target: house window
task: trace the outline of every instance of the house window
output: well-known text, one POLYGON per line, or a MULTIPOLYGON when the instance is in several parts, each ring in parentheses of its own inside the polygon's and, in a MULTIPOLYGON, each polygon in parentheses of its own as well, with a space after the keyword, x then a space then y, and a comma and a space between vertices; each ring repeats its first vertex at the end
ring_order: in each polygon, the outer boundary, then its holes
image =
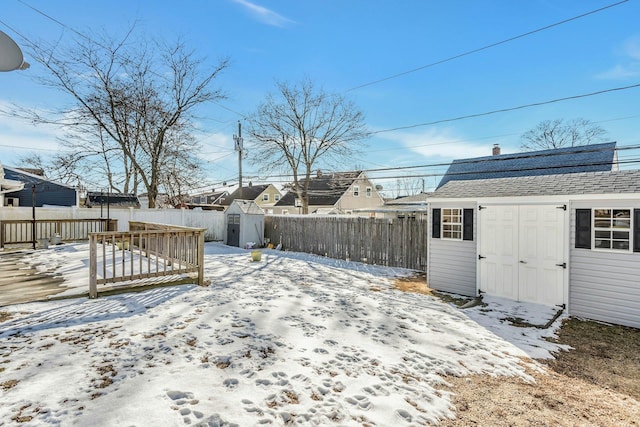
POLYGON ((456 209, 442 209, 442 215, 441 219, 442 229, 442 238, 449 239, 462 240, 462 209, 454 208, 456 209))
POLYGON ((366 197, 369 198, 372 196, 372 187, 366 187, 366 197))
POLYGON ((359 186, 354 186, 353 189, 353 195, 354 197, 358 197, 359 196, 359 192, 360 190, 359 186))
POLYGON ((265 194, 263 194, 262 199, 262 201, 267 202, 269 201, 269 194, 267 193, 265 194))
POLYGON ((280 196, 279 194, 275 194, 274 197, 275 202, 278 202, 280 200, 280 196))
POLYGON ((630 251, 631 245, 631 209, 593 209, 593 249, 607 249, 625 251, 630 251))

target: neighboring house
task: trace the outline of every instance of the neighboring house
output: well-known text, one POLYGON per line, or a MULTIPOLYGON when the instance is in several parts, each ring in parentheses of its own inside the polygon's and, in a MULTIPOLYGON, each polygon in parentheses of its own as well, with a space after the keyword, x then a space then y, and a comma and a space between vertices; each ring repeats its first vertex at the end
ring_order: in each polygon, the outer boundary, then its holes
POLYGON ((78 193, 75 187, 49 180, 43 176, 34 174, 21 169, 4 166, 4 176, 5 180, 17 181, 24 184, 23 188, 17 191, 4 193, 4 201, 3 205, 11 204, 14 206, 41 207, 45 205, 54 206, 78 206, 79 202, 78 193))
POLYGON ((415 195, 402 197, 385 201, 384 205, 378 207, 358 209, 354 211, 360 214, 365 213, 374 218, 385 218, 389 219, 410 217, 411 218, 426 218, 427 212, 427 200, 431 193, 420 193, 415 195))
POLYGON ((195 206, 202 205, 220 205, 225 198, 229 195, 228 191, 224 190, 220 191, 213 191, 205 193, 198 194, 190 196, 188 203, 195 206))
POLYGON ((640 171, 610 171, 461 181, 451 181, 435 191, 429 199, 430 226, 427 270, 429 286, 438 290, 472 296, 482 293, 518 300, 563 307, 572 315, 640 328, 640 202, 640 171))
MULTIPOLYGON (((384 200, 375 187, 363 171, 323 174, 319 171, 316 177, 312 178, 309 183, 309 213, 322 214, 351 214, 358 209, 378 207, 384 205, 384 200)), ((289 191, 282 198, 273 208, 275 214, 300 214, 301 204, 295 192, 289 191)))
POLYGON ((501 155, 499 145, 494 145, 492 156, 454 160, 440 182, 438 188, 453 180, 470 180, 560 174, 617 170, 617 155, 615 142, 589 145, 501 155))
POLYGON ((282 195, 278 189, 272 184, 253 185, 250 181, 249 185, 242 187, 242 195, 240 198, 240 190, 239 188, 223 199, 221 204, 229 207, 234 200, 250 200, 254 202, 268 213, 272 213, 271 210, 276 203, 281 200, 282 195))
POLYGON ((0 208, 4 206, 19 206, 19 202, 18 198, 13 197, 9 197, 5 198, 5 194, 10 193, 14 193, 23 189, 25 183, 20 181, 8 179, 5 178, 4 168, 0 162, 0 208))
POLYGON ((106 208, 107 206, 115 208, 127 208, 129 207, 140 208, 140 203, 137 196, 135 194, 125 193, 92 192, 91 192, 87 192, 86 198, 84 204, 84 206, 88 208, 101 207, 106 208))

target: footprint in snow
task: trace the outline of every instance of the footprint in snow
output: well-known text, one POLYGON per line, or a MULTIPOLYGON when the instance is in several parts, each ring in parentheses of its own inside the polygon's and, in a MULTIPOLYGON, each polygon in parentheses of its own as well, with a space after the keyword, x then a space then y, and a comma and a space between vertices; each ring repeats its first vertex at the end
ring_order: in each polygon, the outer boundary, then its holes
POLYGON ((223 385, 229 389, 234 389, 238 386, 239 382, 237 379, 233 378, 228 378, 223 381, 223 385))
POLYGON ((369 410, 372 406, 371 402, 369 400, 366 396, 358 395, 354 395, 356 396, 344 398, 346 401, 352 405, 356 406, 361 409, 364 410, 369 410))
POLYGON ((176 404, 172 407, 181 415, 185 425, 189 425, 195 422, 201 422, 204 417, 203 413, 192 408, 192 406, 196 405, 199 401, 195 399, 193 393, 173 390, 167 392, 167 396, 176 404))
POLYGON ((395 415, 402 420, 406 422, 411 422, 413 418, 412 417, 410 413, 403 409, 399 409, 395 411, 395 415))

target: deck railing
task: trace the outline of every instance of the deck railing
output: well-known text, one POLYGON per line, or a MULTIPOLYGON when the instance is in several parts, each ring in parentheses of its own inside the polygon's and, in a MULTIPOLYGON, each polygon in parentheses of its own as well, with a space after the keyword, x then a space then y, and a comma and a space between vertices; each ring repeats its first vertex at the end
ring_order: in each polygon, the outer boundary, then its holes
POLYGON ((45 240, 49 241, 57 239, 61 242, 84 241, 89 239, 89 233, 98 232, 117 229, 117 220, 111 219, 39 219, 35 220, 4 220, 0 221, 0 248, 4 248, 8 244, 27 244, 45 240))
POLYGON ((177 281, 184 281, 185 276, 196 274, 195 282, 199 285, 204 285, 204 237, 205 229, 200 229, 159 224, 131 222, 129 232, 108 232, 90 233, 90 274, 89 297, 96 298, 98 294, 98 285, 129 281, 148 281, 148 279, 170 276, 175 276, 177 281))

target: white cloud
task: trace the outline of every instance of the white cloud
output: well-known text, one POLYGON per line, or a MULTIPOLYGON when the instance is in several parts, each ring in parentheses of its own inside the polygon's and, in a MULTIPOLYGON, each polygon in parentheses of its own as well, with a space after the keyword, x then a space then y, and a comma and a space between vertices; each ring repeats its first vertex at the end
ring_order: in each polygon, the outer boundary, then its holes
POLYGON ((253 3, 246 0, 232 0, 236 3, 242 6, 247 10, 259 21, 268 25, 279 27, 283 27, 291 23, 295 22, 271 10, 253 3))
POLYGON ((398 143, 411 152, 419 155, 427 159, 438 159, 447 160, 461 158, 477 157, 491 155, 491 148, 493 147, 482 144, 466 142, 464 138, 457 135, 449 129, 432 129, 420 132, 389 132, 380 136, 398 143))
POLYGON ((60 150, 58 142, 56 138, 62 135, 62 130, 58 127, 43 125, 36 126, 28 122, 12 117, 0 115, 0 161, 9 166, 15 166, 19 160, 23 157, 36 153, 41 154, 44 158, 52 155, 60 150))
POLYGON ((623 50, 624 54, 634 60, 640 61, 640 35, 629 38, 625 41, 623 45, 623 50))
POLYGON ((600 79, 611 80, 621 80, 630 78, 640 76, 640 62, 636 64, 622 65, 619 64, 610 69, 596 75, 596 77, 600 79))
POLYGON ((612 80, 622 80, 640 76, 640 34, 627 39, 616 49, 616 53, 621 57, 621 61, 617 64, 609 69, 602 72, 596 75, 596 78, 612 80))

